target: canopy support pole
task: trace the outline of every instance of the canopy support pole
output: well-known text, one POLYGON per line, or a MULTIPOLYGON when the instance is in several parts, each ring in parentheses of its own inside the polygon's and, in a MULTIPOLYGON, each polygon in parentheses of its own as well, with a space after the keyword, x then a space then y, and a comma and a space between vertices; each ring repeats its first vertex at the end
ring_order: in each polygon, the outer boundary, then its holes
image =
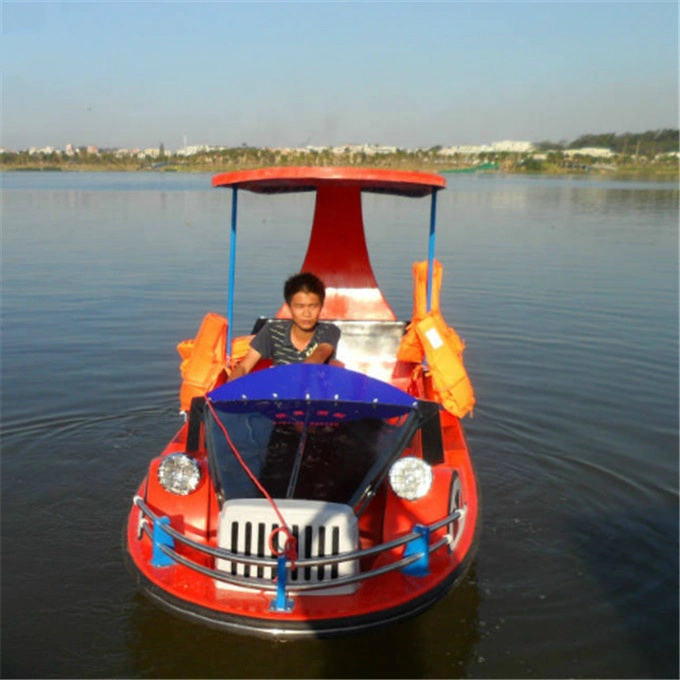
POLYGON ((431 311, 434 264, 435 242, 436 220, 437 189, 433 187, 431 201, 430 228, 428 250, 427 288, 427 296, 426 300, 427 306, 427 312, 431 311))
POLYGON ((226 356, 226 363, 230 367, 231 359, 231 352, 233 327, 234 299, 235 266, 236 246, 237 207, 238 203, 238 188, 234 185, 232 193, 232 201, 231 222, 230 245, 229 277, 228 286, 227 321, 226 356))

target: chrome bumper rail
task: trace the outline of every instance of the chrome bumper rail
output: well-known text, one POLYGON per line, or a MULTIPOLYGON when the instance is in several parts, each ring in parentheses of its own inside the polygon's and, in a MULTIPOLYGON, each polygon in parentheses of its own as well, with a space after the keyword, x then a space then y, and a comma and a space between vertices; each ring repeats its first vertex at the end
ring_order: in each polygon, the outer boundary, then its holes
MULTIPOLYGON (((158 548, 169 558, 175 562, 211 578, 219 580, 246 589, 273 592, 277 590, 277 582, 249 577, 242 577, 201 565, 178 553, 170 546, 157 544, 158 548)), ((333 556, 300 559, 293 561, 286 559, 286 568, 300 570, 308 567, 329 566, 337 563, 358 560, 378 554, 406 544, 421 537, 421 533, 415 531, 409 534, 374 547, 333 556)), ((423 553, 415 553, 387 565, 351 576, 304 584, 286 583, 286 591, 290 593, 327 589, 355 583, 402 569, 418 561, 423 557, 423 553)), ((169 525, 163 525, 162 530, 179 543, 200 553, 251 566, 276 569, 278 563, 276 559, 238 554, 191 540, 169 525)), ((142 515, 138 532, 138 540, 145 533, 153 542, 153 531, 149 523, 155 524, 159 518, 146 504, 141 497, 136 496, 133 503, 140 509, 142 515)), ((435 531, 457 520, 464 519, 467 509, 460 508, 438 521, 425 527, 429 532, 435 531)), ((431 554, 448 545, 451 551, 455 548, 458 536, 452 542, 448 534, 430 545, 427 552, 431 554)))

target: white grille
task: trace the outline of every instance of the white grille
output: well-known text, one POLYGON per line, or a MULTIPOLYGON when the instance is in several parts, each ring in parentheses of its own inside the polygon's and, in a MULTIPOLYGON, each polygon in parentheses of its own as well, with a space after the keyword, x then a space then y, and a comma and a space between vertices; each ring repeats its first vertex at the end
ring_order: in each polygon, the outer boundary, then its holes
MULTIPOLYGON (((275 502, 292 533, 297 539, 298 559, 313 558, 351 552, 359 549, 357 520, 351 508, 343 504, 286 499, 275 502)), ((270 536, 281 524, 270 503, 265 499, 238 499, 225 502, 220 513, 218 536, 219 547, 241 555, 273 558, 270 548, 270 536)), ((355 559, 330 565, 314 567, 302 567, 288 572, 288 585, 326 582, 358 573, 358 565, 355 559)), ((227 559, 218 559, 216 566, 220 571, 258 581, 274 582, 276 574, 275 568, 246 565, 227 559)), ((357 585, 352 584, 333 588, 305 591, 305 595, 334 595, 355 592, 357 585)), ((272 541, 277 549, 284 546, 285 534, 279 531, 272 541)), ((241 590, 240 588, 216 579, 216 585, 221 588, 241 590)))

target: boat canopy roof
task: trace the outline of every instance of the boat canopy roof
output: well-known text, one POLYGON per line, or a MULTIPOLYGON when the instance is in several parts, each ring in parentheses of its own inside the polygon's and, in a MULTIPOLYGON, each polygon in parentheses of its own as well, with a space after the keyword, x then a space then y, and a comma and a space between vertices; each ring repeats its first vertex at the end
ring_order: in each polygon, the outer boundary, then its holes
POLYGON ((403 415, 418 408, 418 402, 414 397, 384 382, 360 373, 330 365, 301 363, 281 366, 254 372, 221 386, 206 395, 218 411, 230 413, 258 412, 276 419, 292 420, 301 422, 310 416, 317 422, 334 422, 367 418, 389 418, 403 415))
POLYGON ((390 194, 411 197, 421 197, 429 195, 435 190, 442 189, 446 186, 446 179, 440 175, 428 173, 391 170, 342 167, 299 167, 274 167, 251 170, 231 172, 215 175, 212 180, 212 187, 232 187, 265 194, 312 191, 327 185, 357 188, 362 191, 390 194))

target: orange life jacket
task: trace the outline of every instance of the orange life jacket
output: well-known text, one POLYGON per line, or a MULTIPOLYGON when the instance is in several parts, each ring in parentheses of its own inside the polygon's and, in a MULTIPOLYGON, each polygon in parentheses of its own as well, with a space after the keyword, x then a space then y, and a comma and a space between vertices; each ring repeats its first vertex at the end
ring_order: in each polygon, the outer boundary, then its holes
POLYGON ((433 387, 438 399, 447 410, 458 417, 462 417, 473 409, 475 400, 472 386, 463 364, 463 352, 465 345, 454 329, 448 326, 442 316, 440 309, 440 292, 443 275, 443 267, 439 261, 434 260, 430 311, 427 310, 427 281, 428 265, 427 261, 413 263, 414 291, 414 306, 412 319, 403 338, 398 351, 398 360, 420 364, 426 359, 428 370, 432 377, 433 387))
MULTIPOLYGON (((183 380, 180 390, 180 410, 188 411, 194 397, 203 395, 226 381, 227 369, 225 352, 228 322, 223 316, 210 312, 203 319, 196 338, 182 341, 176 346, 181 358, 180 370, 183 380)), ((255 336, 249 335, 233 339, 231 360, 233 365, 244 357, 250 347, 250 341, 255 336)))
POLYGON ((210 312, 204 318, 195 339, 182 341, 177 347, 179 353, 183 360, 180 366, 180 370, 183 380, 180 392, 180 410, 188 411, 194 397, 203 395, 216 385, 225 369, 225 356, 227 319, 217 314, 210 312))
POLYGON ((441 314, 432 312, 415 325, 416 334, 423 347, 436 398, 447 411, 460 418, 464 416, 473 409, 475 402, 474 392, 462 360, 462 344, 455 331, 447 326, 441 314))
MULTIPOLYGON (((401 342, 397 358, 401 361, 419 363, 423 361, 424 355, 423 348, 416 334, 415 324, 424 318, 428 312, 427 307, 427 279, 428 265, 427 261, 413 263, 412 269, 413 275, 413 310, 411 322, 401 342)), ((440 312, 440 290, 442 281, 443 267, 440 262, 434 259, 431 301, 431 311, 440 312)))

